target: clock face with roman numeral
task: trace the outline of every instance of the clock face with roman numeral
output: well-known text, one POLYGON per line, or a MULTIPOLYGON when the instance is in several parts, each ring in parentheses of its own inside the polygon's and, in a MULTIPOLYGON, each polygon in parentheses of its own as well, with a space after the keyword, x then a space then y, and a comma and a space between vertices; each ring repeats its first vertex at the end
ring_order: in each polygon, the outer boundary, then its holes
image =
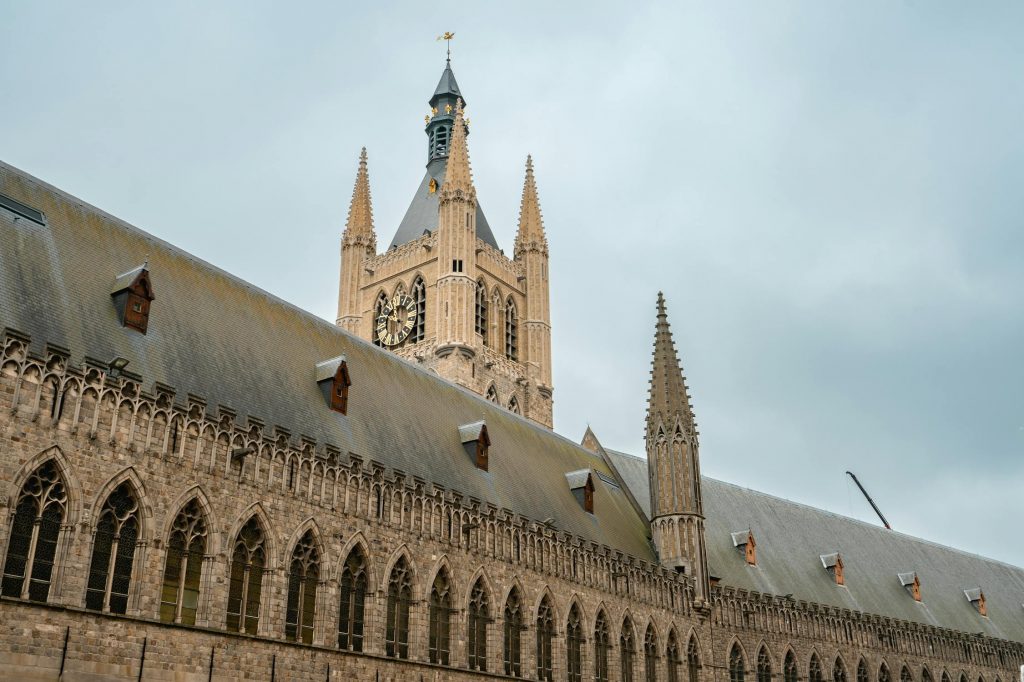
POLYGON ((383 345, 391 347, 402 343, 409 335, 415 323, 416 313, 416 305, 412 298, 404 294, 397 294, 385 304, 375 322, 377 335, 383 345))

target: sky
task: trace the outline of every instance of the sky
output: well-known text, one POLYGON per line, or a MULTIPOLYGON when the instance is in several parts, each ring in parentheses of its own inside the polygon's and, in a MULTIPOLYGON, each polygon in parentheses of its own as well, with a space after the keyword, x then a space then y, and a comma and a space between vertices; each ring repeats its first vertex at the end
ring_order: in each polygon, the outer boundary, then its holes
POLYGON ((425 170, 423 116, 444 64, 443 31, 455 31, 451 60, 473 124, 469 144, 478 196, 500 245, 511 253, 526 156, 532 153, 550 248, 556 431, 578 440, 589 423, 605 446, 641 454, 657 291, 663 290, 699 424, 703 474, 874 523, 879 521, 844 472, 856 472, 896 530, 1022 566, 1019 524, 1024 517, 1024 311, 1024 125, 1023 4, 934 2, 496 3, 0 2, 0 90, 0 158, 326 319, 335 319, 340 242, 361 146, 367 146, 378 243, 388 244, 425 170))

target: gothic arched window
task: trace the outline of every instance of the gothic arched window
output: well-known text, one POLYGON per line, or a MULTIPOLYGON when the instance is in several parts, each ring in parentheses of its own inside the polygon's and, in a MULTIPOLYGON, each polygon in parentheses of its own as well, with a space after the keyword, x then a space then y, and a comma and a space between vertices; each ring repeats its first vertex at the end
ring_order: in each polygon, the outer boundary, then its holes
POLYGON ((865 661, 862 658, 858 663, 856 676, 857 682, 869 682, 869 676, 865 661))
POLYGON ((658 648, 657 637, 652 625, 649 624, 645 634, 644 647, 645 675, 646 682, 657 682, 657 670, 658 648))
POLYGON ((699 678, 700 661, 699 652, 695 638, 692 635, 688 643, 687 656, 687 662, 689 682, 698 682, 699 678))
POLYGON ((521 598, 517 588, 513 588, 505 604, 504 611, 503 636, 503 658, 505 675, 509 676, 518 677, 522 676, 521 659, 521 634, 524 627, 521 598))
POLYGON ((680 670, 682 659, 677 636, 674 630, 670 632, 666 649, 666 664, 668 676, 668 682, 680 682, 680 670))
POLYGON ((745 663, 742 652, 738 644, 734 644, 729 655, 729 676, 730 682, 743 682, 745 673, 745 663))
POLYGON ((475 310, 475 329, 477 334, 481 335, 484 346, 489 345, 488 340, 488 304, 486 287, 481 279, 476 285, 475 310))
POLYGON ((885 663, 882 663, 879 670, 877 678, 878 682, 891 682, 891 677, 888 669, 885 663))
POLYGON ((414 302, 416 313, 412 330, 409 335, 409 343, 419 343, 425 339, 426 323, 426 285, 421 277, 417 277, 413 284, 411 292, 411 297, 414 302))
POLYGON ((412 597, 410 568, 404 556, 397 561, 390 574, 388 584, 386 627, 385 639, 387 656, 404 659, 408 658, 409 626, 409 611, 412 597))
POLYGON ((6 596, 43 602, 47 600, 61 525, 65 517, 68 501, 66 488, 55 461, 49 460, 37 468, 28 478, 22 487, 16 506, 3 573, 1 593, 6 596))
POLYGON ((784 682, 797 682, 798 673, 796 659, 792 651, 787 651, 784 659, 783 674, 783 678, 784 682))
POLYGON ((633 627, 631 621, 627 618, 623 623, 620 634, 620 662, 622 682, 633 682, 633 678, 635 665, 635 637, 633 627))
POLYGON ((904 665, 901 670, 900 677, 900 682, 913 682, 913 677, 908 667, 904 665))
POLYGON ((349 554, 343 566, 340 583, 340 609, 338 639, 338 648, 359 652, 363 651, 364 614, 368 580, 367 575, 367 563, 365 555, 361 547, 357 545, 349 554))
POLYGON ((847 682, 847 676, 844 663, 843 663, 842 659, 837 657, 834 663, 833 668, 832 682, 847 682))
POLYGON ((122 614, 126 613, 136 545, 140 529, 139 505, 135 491, 129 482, 123 482, 109 495, 99 514, 86 592, 86 609, 122 614))
POLYGON ((514 361, 518 361, 518 322, 516 306, 512 298, 510 297, 506 301, 505 320, 505 353, 506 357, 514 361))
POLYGON ((286 640, 311 644, 313 639, 317 587, 320 573, 320 553, 317 541, 311 530, 307 530, 296 544, 291 556, 288 579, 288 590, 285 629, 286 640))
MULTIPOLYGON (((567 677, 570 682, 582 682, 582 649, 583 641, 582 620, 578 606, 574 603, 571 608, 567 619, 566 638, 566 649, 567 677)), ((607 627, 605 633, 607 639, 607 627)))
POLYGON ((520 415, 521 413, 521 409, 518 401, 515 395, 510 397, 508 405, 508 409, 515 414, 520 415))
POLYGON ((496 389, 493 384, 489 386, 486 392, 486 399, 491 402, 496 404, 499 402, 496 389))
POLYGON ((198 499, 192 499, 178 514, 174 521, 167 544, 167 553, 160 608, 161 621, 195 625, 201 577, 207 539, 207 523, 198 499))
POLYGON ((227 629, 232 631, 257 635, 261 598, 263 574, 266 567, 267 552, 265 535, 256 515, 247 521, 236 537, 232 553, 232 557, 227 615, 227 629))
POLYGON ((469 668, 473 670, 487 671, 487 625, 489 618, 489 601, 482 579, 478 579, 474 585, 470 595, 467 624, 468 646, 469 651, 468 658, 469 668))
POLYGON ((386 294, 383 291, 379 293, 374 306, 373 320, 371 321, 372 335, 372 341, 374 345, 382 347, 383 343, 378 334, 378 322, 388 301, 386 294))
POLYGON ((595 682, 608 682, 609 678, 609 659, 610 639, 609 630, 604 613, 600 612, 596 618, 594 638, 594 668, 595 682))
POLYGON ((823 674, 819 658, 818 658, 817 654, 812 654, 809 664, 809 673, 808 678, 809 682, 823 682, 823 674))
POLYGON ((771 682, 771 677, 772 673, 771 666, 771 659, 766 647, 762 646, 758 653, 756 674, 757 682, 771 682))
POLYGON ((536 653, 537 679, 548 682, 553 679, 552 643, 554 635, 554 621, 553 610, 547 595, 542 601, 538 610, 536 625, 536 653))
POLYGON ((450 621, 452 605, 451 583, 446 570, 442 568, 436 575, 431 588, 429 603, 429 659, 431 663, 448 665, 450 661, 450 621))

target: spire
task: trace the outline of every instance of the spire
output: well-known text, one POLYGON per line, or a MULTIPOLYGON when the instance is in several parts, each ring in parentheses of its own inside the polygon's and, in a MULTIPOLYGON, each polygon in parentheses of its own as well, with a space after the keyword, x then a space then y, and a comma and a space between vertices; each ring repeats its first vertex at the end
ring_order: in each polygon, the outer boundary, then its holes
POLYGON ((684 429, 692 432, 695 428, 694 418, 684 377, 680 366, 667 316, 665 300, 663 294, 659 291, 657 306, 658 310, 651 376, 647 421, 648 433, 660 424, 669 429, 679 419, 684 429))
POLYGON ((531 243, 546 251, 547 245, 534 175, 532 157, 528 155, 526 163, 526 172, 522 195, 518 230, 516 235, 514 251, 517 255, 531 243))
POLYGON ((438 84, 430 100, 430 105, 436 108, 442 99, 453 101, 463 97, 452 70, 451 69, 450 54, 438 84))
POLYGON ((358 169, 351 201, 345 232, 347 235, 366 234, 373 235, 374 231, 373 224, 372 206, 367 167, 367 153, 364 146, 361 151, 358 169))
POLYGON ((473 186, 466 137, 466 127, 463 115, 463 104, 460 98, 456 105, 454 122, 445 178, 441 189, 443 193, 461 190, 467 194, 476 194, 473 186))

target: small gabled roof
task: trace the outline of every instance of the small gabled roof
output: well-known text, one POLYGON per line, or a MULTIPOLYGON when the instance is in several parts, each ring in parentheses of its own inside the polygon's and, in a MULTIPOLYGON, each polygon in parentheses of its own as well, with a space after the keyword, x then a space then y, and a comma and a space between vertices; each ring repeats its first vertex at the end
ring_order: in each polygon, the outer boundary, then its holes
POLYGON ((749 529, 741 531, 733 532, 732 531, 731 536, 734 546, 737 547, 747 544, 752 537, 752 533, 749 529))
POLYGON ((487 428, 484 420, 480 420, 469 424, 459 426, 459 432, 460 442, 465 443, 474 442, 479 440, 482 433, 487 439, 487 428))
POLYGON ((900 581, 903 586, 909 586, 914 584, 917 579, 917 576, 916 572, 910 572, 906 573, 898 573, 898 577, 900 581))
POLYGON ((968 600, 973 603, 979 601, 983 598, 983 590, 979 587, 964 590, 964 594, 968 600))
MULTIPOLYGON (((111 291, 111 295, 115 295, 120 293, 131 287, 142 273, 148 272, 148 262, 144 262, 143 264, 119 275, 115 279, 111 291)), ((152 290, 148 293, 152 296, 152 290)))
POLYGON ((582 469, 580 470, 572 471, 565 474, 566 479, 568 483, 569 488, 573 490, 586 487, 587 483, 591 481, 591 486, 593 485, 591 477, 592 469, 582 469))
POLYGON ((834 568, 837 564, 841 564, 842 562, 839 552, 835 552, 829 554, 821 555, 820 558, 824 567, 827 569, 834 568))
POLYGON ((315 367, 315 375, 317 383, 327 380, 333 379, 338 369, 342 363, 346 361, 346 355, 341 355, 329 360, 318 362, 315 367))

